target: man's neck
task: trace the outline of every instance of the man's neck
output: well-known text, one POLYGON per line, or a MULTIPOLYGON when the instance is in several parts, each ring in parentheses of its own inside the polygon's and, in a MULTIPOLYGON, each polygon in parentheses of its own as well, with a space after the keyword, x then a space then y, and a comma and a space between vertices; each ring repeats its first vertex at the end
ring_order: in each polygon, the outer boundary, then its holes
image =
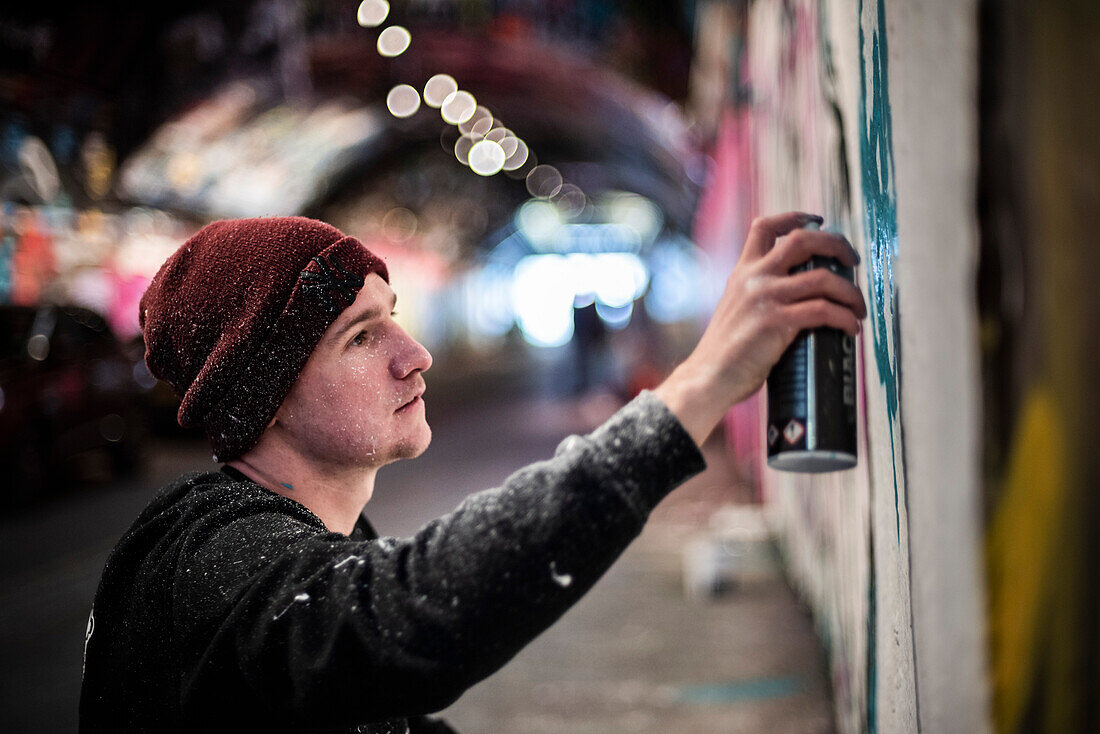
POLYGON ((319 518, 330 531, 350 535, 363 510, 373 493, 377 468, 346 470, 341 472, 321 471, 296 455, 267 456, 251 453, 227 463, 257 483, 274 492, 302 504, 319 518))

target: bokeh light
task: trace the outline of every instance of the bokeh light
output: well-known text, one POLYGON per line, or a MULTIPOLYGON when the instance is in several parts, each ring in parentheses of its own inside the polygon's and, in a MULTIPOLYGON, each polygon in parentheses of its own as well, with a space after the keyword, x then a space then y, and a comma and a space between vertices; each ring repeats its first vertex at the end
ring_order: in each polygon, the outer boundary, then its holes
POLYGON ((505 175, 514 180, 525 182, 527 176, 533 168, 539 164, 537 156, 533 150, 522 148, 526 153, 526 158, 516 167, 505 166, 504 171, 505 175))
POLYGON ((427 81, 424 87, 424 101, 427 105, 437 109, 441 107, 445 99, 451 94, 458 90, 458 85, 454 78, 447 74, 436 74, 427 81))
POLYGON ((447 96, 440 108, 442 118, 449 124, 458 125, 470 119, 474 114, 477 107, 476 99, 468 92, 459 90, 447 96))
POLYGON ((383 232, 390 241, 399 243, 407 241, 416 234, 419 224, 417 216, 407 208, 399 207, 394 207, 384 215, 381 223, 383 232))
POLYGON ((573 286, 574 296, 574 307, 582 308, 596 301, 596 291, 598 286, 599 270, 595 265, 596 256, 585 253, 571 253, 566 256, 566 260, 570 267, 570 278, 573 286))
POLYGON ((470 274, 466 281, 466 294, 470 309, 470 329, 477 335, 491 337, 501 337, 510 330, 515 320, 511 290, 513 283, 513 272, 510 267, 490 264, 484 268, 470 274))
MULTIPOLYGON (((512 309, 524 338, 533 345, 546 347, 561 346, 572 338, 574 327, 573 308, 595 302, 597 313, 610 329, 623 329, 631 319, 634 301, 644 293, 648 285, 649 272, 642 260, 633 253, 612 253, 590 254, 580 253, 527 255, 516 264, 512 284, 512 309)), ((529 202, 531 213, 542 211, 548 216, 554 207, 546 202, 529 202)))
POLYGON ((453 152, 455 144, 460 136, 460 134, 454 126, 448 125, 443 127, 440 137, 440 144, 443 150, 449 154, 453 152))
POLYGON ((626 327, 630 322, 633 312, 633 302, 628 303, 624 306, 620 307, 615 307, 609 306, 597 299, 595 308, 598 315, 608 328, 615 330, 620 330, 626 327))
POLYGON ((470 136, 466 135, 462 135, 457 140, 454 147, 454 153, 457 159, 464 165, 469 165, 469 156, 470 152, 477 140, 470 136))
POLYGON ((644 303, 646 311, 652 319, 661 323, 671 323, 698 316, 705 308, 705 289, 699 285, 706 282, 707 268, 704 261, 705 253, 693 246, 682 247, 667 243, 659 243, 652 252, 649 259, 652 267, 652 279, 644 303))
POLYGON ((389 3, 385 0, 364 0, 360 4, 357 13, 357 20, 360 26, 365 27, 375 27, 381 24, 387 18, 390 8, 389 3))
POLYGON ((512 301, 517 323, 525 339, 535 346, 550 347, 565 345, 572 338, 574 327, 573 312, 574 292, 569 276, 570 267, 564 258, 558 255, 527 256, 516 265, 512 287, 512 301))
POLYGON ((477 105, 472 116, 459 124, 460 131, 464 134, 472 135, 479 138, 485 136, 493 126, 493 117, 490 111, 483 106, 477 105))
POLYGON ((624 308, 644 292, 648 282, 648 271, 637 255, 630 253, 601 253, 592 257, 597 300, 613 308, 624 308))
POLYGON ((524 203, 519 209, 516 216, 516 225, 522 235, 535 247, 541 250, 551 249, 559 234, 562 224, 558 208, 544 200, 533 199, 524 203))
POLYGON ((49 353, 50 345, 49 337, 43 334, 35 334, 27 340, 25 348, 29 356, 36 361, 44 361, 47 357, 49 353))
POLYGON ((488 140, 481 140, 472 147, 469 153, 469 166, 476 173, 483 176, 489 176, 497 173, 501 170, 506 157, 505 153, 498 143, 488 140))
POLYGON ((513 152, 507 154, 507 158, 502 168, 506 171, 515 171, 523 167, 527 161, 529 156, 529 150, 525 142, 519 138, 513 138, 516 142, 516 146, 513 152))
POLYGON ((411 35, 409 31, 403 27, 399 26, 389 26, 382 31, 379 36, 377 42, 378 51, 382 56, 389 57, 395 57, 403 53, 409 46, 411 42, 411 35))
POLYGON ((501 127, 492 129, 486 137, 486 138, 498 143, 505 152, 506 159, 514 154, 520 141, 506 128, 501 127))
POLYGON ((554 202, 563 216, 570 218, 578 217, 583 211, 586 205, 586 197, 582 190, 576 185, 569 183, 564 183, 553 197, 554 202))
POLYGON ((359 10, 355 14, 355 18, 363 28, 375 28, 376 25, 381 25, 389 13, 389 3, 384 0, 363 0, 359 5, 359 10))
POLYGON ((633 193, 620 193, 613 196, 607 206, 610 219, 635 231, 643 243, 651 242, 661 230, 664 220, 663 215, 658 207, 647 198, 633 193))
POLYGON ((387 96, 386 104, 389 110, 395 117, 404 118, 411 116, 420 108, 420 97, 416 89, 406 83, 393 87, 387 96))
POLYGON ((527 175, 526 182, 527 188, 531 195, 538 198, 548 198, 554 196, 561 189, 563 182, 560 172, 552 165, 538 165, 527 175))
POLYGON ((477 117, 475 112, 475 118, 473 121, 472 130, 473 134, 485 137, 498 122, 489 114, 481 117, 477 117))

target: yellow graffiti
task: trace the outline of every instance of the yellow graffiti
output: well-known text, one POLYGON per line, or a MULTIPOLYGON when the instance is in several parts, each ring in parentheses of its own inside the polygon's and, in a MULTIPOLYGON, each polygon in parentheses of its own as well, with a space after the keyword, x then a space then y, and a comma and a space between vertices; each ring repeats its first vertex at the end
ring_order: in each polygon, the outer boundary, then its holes
POLYGON ((1002 497, 989 529, 987 544, 994 711, 997 732, 1020 732, 1028 704, 1043 681, 1037 680, 1049 635, 1058 564, 1062 559, 1061 537, 1069 496, 1064 417, 1059 414, 1051 391, 1041 388, 1033 390, 1025 402, 1013 441, 1002 497))

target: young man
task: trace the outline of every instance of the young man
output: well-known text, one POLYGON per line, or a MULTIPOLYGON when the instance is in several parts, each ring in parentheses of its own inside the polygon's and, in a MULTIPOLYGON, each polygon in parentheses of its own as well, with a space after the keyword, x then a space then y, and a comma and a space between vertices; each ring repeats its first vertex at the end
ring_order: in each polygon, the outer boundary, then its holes
POLYGON ((552 458, 513 473, 502 487, 476 494, 410 538, 379 538, 361 514, 381 465, 422 454, 431 439, 422 398, 432 357, 391 318, 395 298, 385 265, 358 241, 321 222, 296 217, 215 222, 200 230, 163 265, 140 302, 147 365, 181 395, 179 422, 204 426, 222 470, 188 473, 161 490, 114 549, 106 565, 88 624, 80 718, 83 731, 284 731, 449 732, 447 725, 428 717, 500 667, 583 596, 639 532, 650 511, 670 490, 706 466, 698 448, 730 406, 758 391, 768 371, 800 330, 827 325, 855 334, 866 310, 858 288, 824 269, 789 276, 790 269, 817 253, 855 264, 859 259, 843 237, 800 229, 817 217, 792 213, 756 221, 711 322, 693 353, 654 392, 644 392, 588 436, 566 438, 552 458))

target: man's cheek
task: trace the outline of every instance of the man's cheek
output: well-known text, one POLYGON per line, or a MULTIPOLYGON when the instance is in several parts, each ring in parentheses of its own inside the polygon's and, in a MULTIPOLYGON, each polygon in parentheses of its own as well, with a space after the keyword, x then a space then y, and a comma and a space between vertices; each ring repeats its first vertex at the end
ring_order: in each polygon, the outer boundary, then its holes
POLYGON ((347 402, 362 391, 364 376, 360 371, 349 370, 332 376, 322 384, 322 388, 318 392, 318 400, 333 405, 347 402))
POLYGON ((375 410, 387 404, 387 396, 391 403, 396 396, 391 386, 389 396, 385 394, 386 386, 383 381, 376 375, 363 370, 353 372, 345 377, 343 383, 339 386, 337 398, 341 397, 345 400, 352 401, 368 409, 375 410))

